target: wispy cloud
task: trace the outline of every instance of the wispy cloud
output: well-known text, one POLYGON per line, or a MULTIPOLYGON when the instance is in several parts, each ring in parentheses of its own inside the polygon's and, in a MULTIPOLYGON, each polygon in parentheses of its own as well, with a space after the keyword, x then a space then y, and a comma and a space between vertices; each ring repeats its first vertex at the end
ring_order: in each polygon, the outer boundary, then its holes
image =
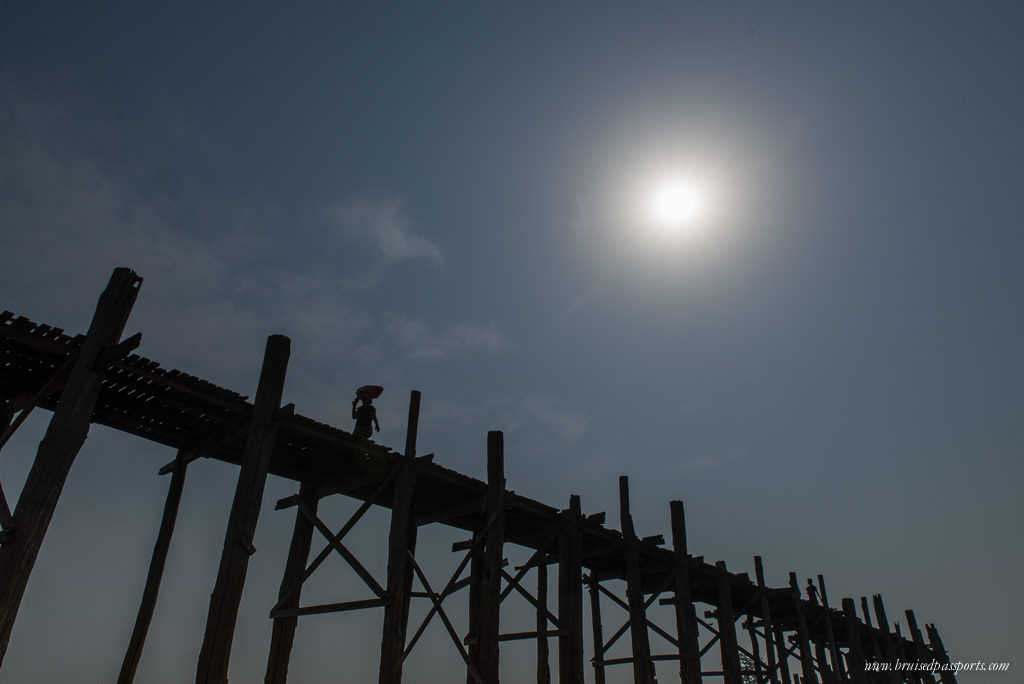
POLYGON ((510 349, 514 347, 505 334, 494 322, 486 324, 474 321, 455 323, 443 323, 435 325, 421 319, 414 319, 402 314, 391 314, 386 317, 383 328, 396 345, 400 353, 409 358, 435 360, 455 357, 467 352, 497 352, 510 349))
POLYGON ((401 202, 394 199, 355 198, 343 203, 324 207, 324 214, 340 237, 364 242, 375 247, 383 258, 394 261, 413 260, 424 260, 437 266, 441 265, 444 260, 441 250, 432 242, 416 232, 414 222, 405 212, 401 202))

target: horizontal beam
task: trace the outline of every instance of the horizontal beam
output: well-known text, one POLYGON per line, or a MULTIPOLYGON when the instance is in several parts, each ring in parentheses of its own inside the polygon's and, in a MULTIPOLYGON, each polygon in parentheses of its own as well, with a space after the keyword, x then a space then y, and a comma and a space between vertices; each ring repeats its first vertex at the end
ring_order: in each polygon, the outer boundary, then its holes
POLYGON ((274 609, 269 616, 274 619, 307 615, 341 612, 355 610, 382 607, 386 604, 386 599, 382 598, 370 599, 292 608, 274 609))

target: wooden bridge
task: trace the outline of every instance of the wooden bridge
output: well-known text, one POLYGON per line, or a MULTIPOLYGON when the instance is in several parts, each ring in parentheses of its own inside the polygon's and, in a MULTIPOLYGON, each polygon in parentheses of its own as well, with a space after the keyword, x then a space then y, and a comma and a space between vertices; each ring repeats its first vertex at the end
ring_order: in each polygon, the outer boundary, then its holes
POLYGON ((952 672, 868 672, 865 662, 950 662, 934 625, 926 625, 927 643, 911 610, 906 611, 906 634, 887 618, 881 596, 872 597, 873 621, 866 596, 832 606, 821 574, 816 585, 819 601, 802 598, 794 572, 787 587, 767 587, 760 558, 755 556, 755 579, 688 553, 682 502, 670 502, 671 545, 660 536, 638 538, 630 515, 628 481, 620 477, 620 531, 607 526, 604 513, 584 515, 577 495, 562 509, 523 497, 505 487, 502 432, 487 434, 487 483, 450 470, 415 452, 420 393, 412 392, 405 449, 400 453, 296 414, 292 405, 280 406, 289 354, 288 337, 269 337, 255 400, 133 354, 142 335, 121 339, 142 279, 129 269, 115 269, 86 334, 74 336, 5 311, 0 318, 0 448, 36 406, 54 412, 13 513, 0 487, 0 669, 28 580, 70 468, 93 422, 171 447, 178 455, 160 470, 172 478, 137 619, 117 682, 133 682, 155 606, 188 465, 197 458, 213 458, 239 466, 239 475, 197 666, 196 683, 225 684, 237 616, 267 474, 298 482, 297 493, 278 502, 277 509, 295 508, 296 519, 277 604, 272 607, 273 630, 265 683, 284 683, 298 618, 315 613, 383 609, 379 683, 400 683, 404 662, 429 623, 438 619, 452 638, 452 657, 464 660, 467 682, 497 683, 502 642, 527 638, 536 642, 538 683, 604 684, 608 667, 630 667, 636 683, 656 682, 655 662, 676 660, 682 684, 722 680, 725 684, 815 682, 956 682, 952 672), (302 605, 302 585, 331 553, 339 553, 365 583, 373 598, 326 605, 302 605), (344 543, 345 536, 373 505, 390 509, 386 578, 379 583, 344 543), (452 549, 462 556, 455 572, 441 581, 427 577, 416 558, 417 529, 431 523, 465 530, 470 538, 452 549), (499 631, 501 602, 514 591, 527 600, 536 614, 535 630, 505 634, 499 631), (363 502, 340 530, 331 530, 317 515, 319 500, 340 494, 363 502), (450 619, 452 595, 468 589, 468 634, 458 634, 450 619), (619 604, 630 617, 612 632, 602 621, 601 602, 619 604), (503 555, 506 543, 523 547, 532 554, 523 565, 509 569, 503 555), (669 630, 654 623, 650 607, 669 604, 675 623, 669 630), (410 630, 410 602, 430 601, 426 618, 410 630), (628 638, 632 645, 630 657, 609 657, 613 645, 628 638), (670 653, 651 653, 651 633, 673 646, 670 653), (310 561, 314 531, 326 537, 326 548, 310 561), (549 666, 552 649, 557 655, 555 672, 549 666), (610 587, 625 587, 624 597, 610 587))

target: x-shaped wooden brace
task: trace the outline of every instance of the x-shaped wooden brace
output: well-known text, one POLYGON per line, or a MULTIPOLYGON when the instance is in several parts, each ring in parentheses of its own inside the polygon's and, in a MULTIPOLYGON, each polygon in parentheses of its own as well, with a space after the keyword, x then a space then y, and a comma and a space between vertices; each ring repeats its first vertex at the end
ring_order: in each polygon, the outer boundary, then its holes
MULTIPOLYGON (((523 565, 519 567, 515 576, 510 575, 506 570, 502 569, 502 574, 506 581, 506 585, 499 596, 499 603, 504 601, 511 593, 513 589, 517 591, 537 610, 541 610, 542 608, 537 598, 521 585, 522 579, 530 569, 544 562, 543 557, 545 553, 558 538, 568 520, 567 516, 562 516, 558 523, 554 524, 546 539, 523 565)), ((560 619, 544 607, 546 619, 558 630, 560 629, 560 619)), ((558 632, 549 635, 556 636, 558 632)))
MULTIPOLYGON (((603 660, 603 656, 630 627, 632 621, 628 616, 625 622, 601 648, 601 653, 595 655, 595 660, 603 660)), ((658 588, 644 603, 644 611, 653 604, 675 579, 675 573, 669 573, 658 588)), ((599 591, 625 610, 629 612, 628 604, 605 587, 599 581, 594 583, 599 591)), ((664 638, 678 648, 679 644, 677 639, 648 619, 647 624, 648 628, 664 638)))
POLYGON ((302 575, 282 596, 271 612, 271 617, 282 617, 313 612, 328 612, 356 608, 364 608, 384 605, 386 592, 351 552, 340 542, 363 516, 379 499, 398 474, 397 468, 382 481, 375 491, 366 499, 337 533, 333 533, 319 518, 304 500, 296 498, 294 500, 300 511, 326 538, 328 543, 312 562, 308 565, 302 575), (304 583, 328 557, 333 549, 343 557, 378 598, 365 601, 356 601, 320 606, 312 609, 304 608, 286 609, 282 608, 300 589, 304 583))
POLYGON ((504 507, 505 493, 502 492, 494 510, 482 529, 474 535, 469 548, 440 593, 434 591, 411 551, 409 555, 413 569, 424 589, 426 597, 431 600, 432 606, 406 647, 402 657, 404 662, 434 616, 438 615, 467 666, 470 676, 479 684, 484 683, 470 661, 467 652, 442 605, 444 600, 470 584, 471 578, 459 579, 463 571, 485 539, 487 533, 496 522, 504 507))

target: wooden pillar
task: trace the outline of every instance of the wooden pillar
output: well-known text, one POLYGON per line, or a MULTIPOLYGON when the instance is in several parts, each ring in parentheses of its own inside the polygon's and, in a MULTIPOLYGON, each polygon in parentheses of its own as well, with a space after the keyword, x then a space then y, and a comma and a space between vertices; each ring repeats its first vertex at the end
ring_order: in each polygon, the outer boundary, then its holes
POLYGON ((638 550, 638 544, 629 505, 628 476, 620 476, 619 481, 620 517, 622 530, 628 607, 629 605, 630 630, 632 645, 632 661, 635 684, 650 684, 654 679, 653 663, 651 657, 638 550))
POLYGON ((735 627, 735 617, 728 572, 724 561, 717 561, 716 566, 719 570, 718 593, 718 605, 717 609, 719 633, 719 641, 724 680, 725 684, 742 684, 742 679, 737 638, 735 627))
POLYGON ((499 616, 505 518, 503 510, 505 485, 503 462, 503 434, 499 431, 488 432, 487 454, 488 487, 485 506, 484 520, 490 520, 497 512, 497 517, 485 535, 482 562, 478 579, 478 607, 470 616, 470 641, 468 650, 470 663, 485 684, 497 684, 499 675, 499 616))
MULTIPOLYGON (((301 587, 293 592, 292 589, 303 577, 311 548, 314 524, 303 512, 302 506, 298 506, 297 512, 284 572, 279 592, 279 604, 281 609, 294 609, 299 607, 301 591, 301 587)), ((265 677, 265 684, 285 684, 298 618, 297 614, 291 616, 274 618, 269 656, 265 677)), ((319 500, 316 493, 318 487, 315 482, 305 481, 300 484, 298 496, 313 514, 317 512, 319 500)))
POLYGON ((817 663, 817 668, 823 682, 832 682, 831 672, 828 667, 828 663, 825 644, 817 640, 814 644, 815 655, 817 663))
POLYGON ((87 436, 93 408, 100 392, 105 365, 99 359, 104 349, 117 343, 134 304, 142 279, 128 268, 116 268, 100 298, 77 361, 72 368, 58 404, 40 445, 13 514, 16 531, 0 548, 0 665, 6 652, 17 614, 32 570, 70 469, 87 436))
POLYGON ((275 415, 280 405, 290 350, 290 341, 286 336, 274 335, 268 338, 249 431, 227 528, 217 579, 211 597, 204 639, 197 668, 196 684, 226 684, 233 637, 250 555, 256 551, 252 544, 258 520, 264 488, 277 432, 275 415))
POLYGON ((866 597, 862 596, 860 599, 862 612, 865 625, 868 627, 869 652, 867 655, 879 662, 882 660, 882 653, 878 637, 876 631, 872 629, 872 621, 866 597))
MULTIPOLYGON (((937 630, 933 624, 926 624, 929 643, 936 659, 941 663, 949 664, 950 660, 937 630)), ((940 672, 940 681, 944 684, 957 684, 955 672, 950 670, 940 672)))
POLYGON ((150 564, 139 610, 117 682, 121 684, 131 684, 134 680, 154 612, 178 511, 184 485, 187 465, 186 452, 179 451, 175 460, 161 521, 150 564))
POLYGON ((779 670, 781 679, 784 684, 788 684, 793 680, 789 668, 789 658, 785 641, 785 633, 782 625, 775 625, 774 630, 774 638, 779 657, 779 670))
POLYGON ((416 443, 421 394, 414 389, 411 393, 404 458, 395 481, 389 535, 389 544, 387 572, 387 589, 380 655, 379 684, 397 684, 401 682, 413 577, 413 569, 409 554, 415 552, 417 534, 413 506, 416 478, 416 443))
MULTIPOLYGON (((905 614, 912 639, 916 647, 915 655, 915 659, 919 661, 931 661, 932 658, 926 647, 913 610, 907 609, 905 614)), ((936 684, 934 676, 931 672, 921 671, 921 678, 924 684, 936 684)))
POLYGON ((836 680, 841 680, 845 679, 842 658, 835 638, 832 620, 831 608, 828 599, 827 590, 823 575, 819 574, 817 577, 819 591, 822 603, 825 610, 825 629, 832 665, 833 672, 836 680))
POLYGON ((671 530, 673 545, 673 566, 675 599, 674 603, 680 664, 679 671, 681 684, 701 684, 702 680, 699 650, 699 639, 696 612, 693 604, 685 524, 684 504, 678 500, 670 501, 671 530))
POLYGON ((582 603, 582 538, 580 528, 581 505, 579 495, 571 495, 569 509, 563 513, 569 517, 559 536, 559 608, 558 615, 560 623, 559 648, 559 684, 584 684, 583 654, 582 603))
MULTIPOLYGON (((764 575, 762 560, 760 556, 754 556, 755 573, 760 595, 760 603, 765 639, 765 648, 770 681, 774 684, 780 684, 779 672, 776 666, 776 651, 778 644, 775 643, 773 626, 764 575)), ((780 657, 785 659, 785 654, 781 653, 780 657)), ((787 684, 789 677, 786 673, 787 684)))
POLYGON ((536 619, 537 643, 537 684, 550 684, 549 648, 547 634, 548 628, 547 605, 548 582, 546 561, 542 556, 537 567, 537 598, 536 619))
POLYGON ((849 650, 847 656, 848 661, 847 673, 852 684, 867 684, 867 676, 865 670, 865 661, 864 652, 861 640, 861 625, 856 613, 856 609, 853 599, 845 597, 842 601, 846 635, 846 640, 849 650))
MULTIPOLYGON (((893 637, 887 619, 880 593, 872 596, 876 619, 881 636, 881 644, 882 654, 885 660, 890 664, 894 664, 898 657, 893 637)), ((893 684, 897 684, 902 680, 902 676, 891 670, 887 673, 886 680, 893 684)))
POLYGON ((791 589, 793 593, 794 608, 797 615, 798 627, 797 633, 802 670, 802 681, 808 684, 816 684, 817 682, 812 654, 810 649, 809 634, 800 596, 800 590, 795 573, 791 572, 789 576, 791 589))
POLYGON ((600 592, 597 580, 591 575, 588 581, 591 608, 593 649, 594 656, 595 684, 605 684, 605 667, 603 663, 604 657, 603 649, 604 645, 600 603, 600 592))

